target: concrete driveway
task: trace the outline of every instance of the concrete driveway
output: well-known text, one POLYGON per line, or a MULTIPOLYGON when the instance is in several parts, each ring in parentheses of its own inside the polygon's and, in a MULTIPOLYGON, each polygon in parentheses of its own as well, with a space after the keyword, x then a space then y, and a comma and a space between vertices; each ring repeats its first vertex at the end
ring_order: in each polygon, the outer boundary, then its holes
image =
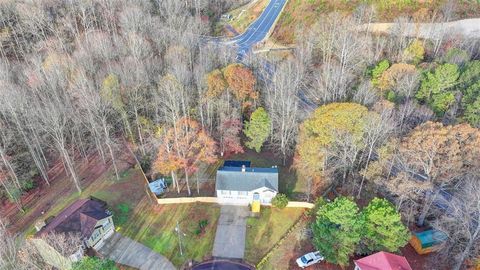
POLYGON ((153 251, 149 248, 127 237, 123 236, 116 232, 113 236, 106 240, 104 245, 97 251, 102 255, 118 263, 142 270, 174 270, 176 269, 172 263, 163 256, 153 251))
POLYGON ((245 247, 246 227, 246 220, 249 215, 249 209, 245 206, 233 206, 225 205, 222 206, 216 232, 215 240, 213 250, 213 256, 217 258, 222 258, 243 259, 245 247))

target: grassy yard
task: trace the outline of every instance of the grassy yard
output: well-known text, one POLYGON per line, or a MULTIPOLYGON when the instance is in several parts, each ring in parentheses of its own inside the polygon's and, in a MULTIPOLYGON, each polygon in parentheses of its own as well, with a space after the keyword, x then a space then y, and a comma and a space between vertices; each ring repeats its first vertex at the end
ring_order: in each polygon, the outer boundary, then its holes
POLYGON ((281 210, 276 208, 265 207, 261 209, 261 215, 257 218, 249 218, 247 221, 247 234, 246 239, 245 260, 251 263, 258 263, 265 255, 282 237, 294 224, 306 210, 298 208, 286 208, 281 210))
POLYGON ((187 260, 192 259, 196 261, 201 261, 210 255, 213 247, 217 222, 220 212, 219 206, 214 204, 181 204, 173 205, 151 206, 146 198, 135 209, 127 224, 121 228, 120 233, 142 243, 168 258, 174 264, 178 267, 184 264, 187 260), (181 238, 184 255, 180 256, 178 236, 175 230, 178 221, 180 229, 186 235, 181 238), (204 229, 200 229, 200 223, 204 220, 208 221, 204 229))
MULTIPOLYGON (((131 168, 120 174, 120 179, 116 180, 111 171, 107 171, 83 189, 81 194, 73 190, 66 194, 52 194, 58 198, 53 200, 46 213, 36 219, 45 219, 51 216, 55 216, 66 207, 78 199, 92 196, 107 202, 109 208, 115 212, 118 206, 122 204, 135 205, 145 196, 145 183, 141 171, 137 168, 131 168)), ((25 233, 27 235, 31 235, 35 233, 34 224, 30 224, 25 233)), ((35 209, 42 206, 36 206, 35 209)), ((31 212, 34 212, 32 208, 31 212)))
MULTIPOLYGON (((121 173, 120 179, 116 180, 111 169, 107 170, 85 186, 81 194, 71 190, 67 192, 52 194, 57 188, 53 189, 46 194, 49 196, 48 211, 42 216, 36 219, 44 219, 50 216, 55 216, 66 207, 78 199, 92 196, 107 202, 108 206, 113 212, 113 217, 116 229, 123 235, 130 237, 142 243, 170 259, 176 266, 180 266, 188 260, 193 259, 199 261, 211 254, 219 212, 219 206, 211 204, 184 204, 164 206, 156 205, 146 193, 144 177, 140 169, 136 167, 127 169, 121 173), (184 252, 184 256, 180 256, 179 252, 178 237, 174 230, 178 220, 181 230, 187 235, 182 238, 184 252), (204 220, 208 223, 202 222, 202 229, 198 224, 204 220)), ((30 224, 27 234, 35 233, 34 224, 30 224)), ((45 208, 45 203, 39 206, 35 206, 36 210, 45 208)), ((57 183, 69 183, 67 178, 57 183)), ((207 170, 205 173, 212 173, 207 170)), ((36 212, 32 209, 31 213, 36 212)))

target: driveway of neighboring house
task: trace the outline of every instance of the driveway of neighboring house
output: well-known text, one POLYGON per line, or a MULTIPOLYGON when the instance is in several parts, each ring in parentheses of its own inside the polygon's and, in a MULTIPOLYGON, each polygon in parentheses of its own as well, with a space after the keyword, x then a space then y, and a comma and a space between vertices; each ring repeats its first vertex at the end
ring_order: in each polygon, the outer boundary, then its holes
POLYGON ((245 247, 246 227, 246 221, 249 214, 248 206, 238 206, 222 205, 220 215, 217 227, 213 251, 213 256, 217 258, 228 258, 243 259, 245 247))
POLYGON ((102 255, 117 262, 117 263, 143 270, 174 270, 176 269, 170 261, 163 256, 153 251, 149 248, 127 237, 123 236, 116 232, 113 236, 106 240, 104 245, 97 251, 102 255))

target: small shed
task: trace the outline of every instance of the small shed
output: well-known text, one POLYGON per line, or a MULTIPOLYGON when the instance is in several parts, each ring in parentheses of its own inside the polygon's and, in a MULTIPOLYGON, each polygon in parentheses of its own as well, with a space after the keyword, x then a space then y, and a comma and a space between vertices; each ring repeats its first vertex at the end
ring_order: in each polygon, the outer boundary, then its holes
POLYGON ((435 251, 440 249, 443 242, 445 242, 447 238, 446 234, 440 231, 431 229, 433 230, 428 230, 421 232, 414 233, 411 238, 409 242, 411 246, 415 249, 418 254, 427 254, 435 251))
POLYGON ((150 189, 154 194, 158 196, 163 194, 167 188, 168 187, 166 182, 165 178, 160 178, 148 184, 148 185, 150 189))

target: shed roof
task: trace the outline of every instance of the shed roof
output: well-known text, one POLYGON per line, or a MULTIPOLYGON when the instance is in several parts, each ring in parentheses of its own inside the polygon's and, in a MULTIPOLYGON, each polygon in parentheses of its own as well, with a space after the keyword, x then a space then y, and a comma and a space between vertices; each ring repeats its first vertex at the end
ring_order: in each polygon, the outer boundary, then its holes
POLYGON ((264 168, 246 167, 244 173, 241 167, 222 167, 217 171, 216 180, 216 190, 251 191, 262 187, 266 187, 273 190, 278 191, 278 168, 264 168))
POLYGON ((50 232, 61 233, 79 233, 82 238, 89 238, 93 232, 98 221, 112 215, 106 212, 106 203, 92 199, 79 199, 65 209, 54 218, 44 227, 40 231, 36 233, 36 236, 41 236, 50 232))
POLYGON ((440 231, 431 229, 433 230, 428 230, 421 232, 414 233, 414 236, 418 238, 419 239, 422 246, 422 248, 426 248, 434 246, 440 244, 445 241, 448 238, 446 234, 440 231))
POLYGON ((362 270, 412 270, 412 269, 405 257, 390 253, 381 251, 358 260, 354 261, 357 266, 362 270))

